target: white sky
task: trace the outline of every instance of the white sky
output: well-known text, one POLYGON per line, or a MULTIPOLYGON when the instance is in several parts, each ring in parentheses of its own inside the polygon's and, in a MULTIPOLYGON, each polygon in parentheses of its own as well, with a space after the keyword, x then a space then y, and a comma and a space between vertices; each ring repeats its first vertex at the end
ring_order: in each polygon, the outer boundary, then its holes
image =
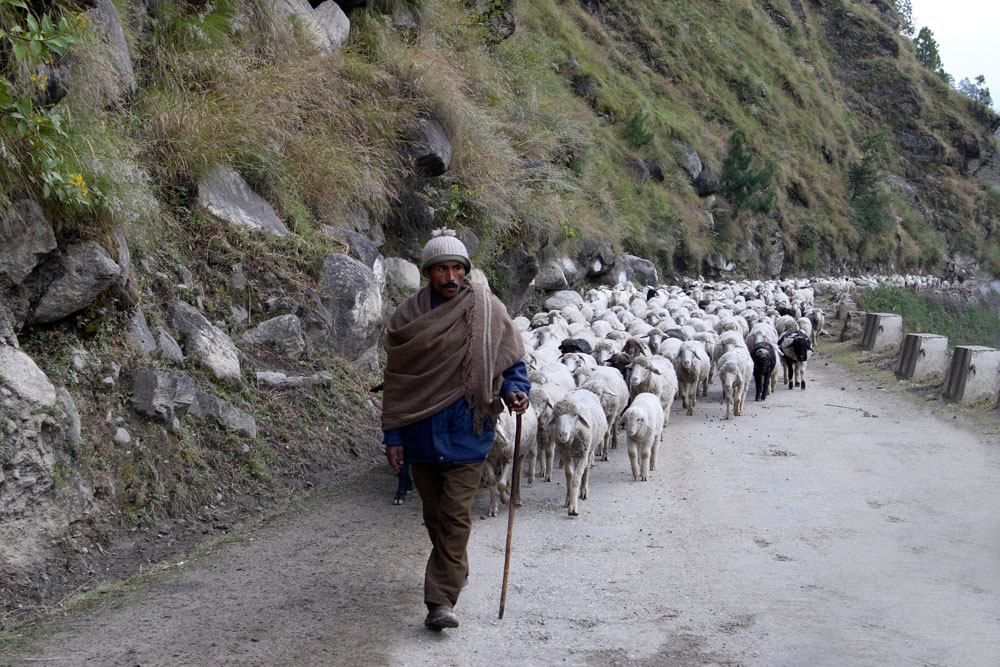
POLYGON ((977 75, 984 74, 986 86, 990 88, 995 108, 1000 108, 1000 0, 911 0, 914 24, 917 31, 924 25, 931 29, 938 44, 944 70, 954 77, 956 84, 964 78, 974 81, 977 75))

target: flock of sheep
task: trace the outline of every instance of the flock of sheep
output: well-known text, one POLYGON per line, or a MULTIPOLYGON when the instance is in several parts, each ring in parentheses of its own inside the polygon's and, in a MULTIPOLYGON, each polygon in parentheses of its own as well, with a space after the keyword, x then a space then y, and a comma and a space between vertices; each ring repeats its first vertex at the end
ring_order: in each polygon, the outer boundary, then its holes
POLYGON ((565 292, 546 302, 547 309, 528 319, 520 316, 514 320, 524 339, 531 386, 530 407, 523 416, 519 461, 514 461, 515 417, 505 412, 498 420, 495 442, 483 474, 490 491, 490 516, 498 515, 498 501, 521 503, 520 488, 510 489, 513 468, 528 458, 527 477, 533 483, 540 455, 544 481, 551 481, 554 456, 558 448, 567 483, 565 506, 570 516, 578 516, 578 499, 587 499, 589 470, 596 456, 605 460, 621 434, 625 440, 634 480, 646 481, 656 465, 656 457, 675 397, 679 396, 688 415, 694 414, 699 394, 703 397, 716 376, 722 384, 726 419, 741 415, 751 382, 755 385, 755 400, 764 400, 777 384, 776 364, 781 363, 784 383, 806 389, 806 361, 824 324, 824 313, 814 306, 814 291, 805 280, 704 283, 640 289, 630 285, 589 290, 584 296, 565 292))

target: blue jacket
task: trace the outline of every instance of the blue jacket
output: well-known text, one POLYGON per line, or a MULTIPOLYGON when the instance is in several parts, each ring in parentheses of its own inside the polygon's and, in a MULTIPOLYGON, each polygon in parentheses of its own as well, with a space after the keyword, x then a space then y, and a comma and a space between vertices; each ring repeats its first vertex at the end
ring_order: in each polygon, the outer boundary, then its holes
MULTIPOLYGON (((473 422, 474 414, 464 397, 460 397, 457 401, 434 415, 403 427, 384 431, 383 444, 387 446, 403 446, 405 462, 431 462, 442 463, 449 462, 457 464, 478 462, 486 459, 494 442, 494 429, 490 427, 489 420, 485 420, 481 435, 476 436, 473 422)), ((530 388, 525 362, 519 361, 502 373, 504 379, 501 386, 500 395, 505 401, 510 390, 529 394, 530 388)), ((431 301, 432 309, 441 303, 432 292, 431 301)))

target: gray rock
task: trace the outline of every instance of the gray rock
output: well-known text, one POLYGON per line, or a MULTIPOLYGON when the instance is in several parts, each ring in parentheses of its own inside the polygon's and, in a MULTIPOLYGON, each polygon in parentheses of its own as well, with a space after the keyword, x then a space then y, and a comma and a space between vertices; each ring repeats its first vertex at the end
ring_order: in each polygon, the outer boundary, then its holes
POLYGON ((119 289, 124 289, 129 279, 131 270, 130 257, 130 252, 124 232, 122 228, 118 226, 112 233, 117 249, 118 258, 117 262, 120 270, 119 276, 115 284, 119 289))
POLYGON ((77 347, 70 348, 70 366, 76 373, 86 373, 96 369, 98 364, 93 354, 83 348, 77 347))
MULTIPOLYGON (((92 23, 97 33, 107 45, 114 82, 112 89, 100 88, 99 93, 111 102, 118 102, 135 92, 137 84, 120 16, 112 0, 97 0, 95 5, 84 14, 92 23)), ((88 78, 92 80, 105 81, 108 76, 104 73, 88 78)))
POLYGON ((324 371, 316 373, 311 376, 289 376, 280 372, 259 371, 256 376, 259 387, 273 389, 302 388, 311 390, 318 386, 329 386, 332 382, 332 373, 324 371))
POLYGON ((562 255, 558 260, 564 276, 568 284, 572 286, 574 284, 580 281, 584 276, 580 266, 572 259, 562 255))
POLYGON ((132 399, 133 409, 141 415, 159 420, 171 425, 174 420, 185 415, 195 398, 197 387, 196 381, 186 373, 179 371, 142 370, 135 373, 132 399))
POLYGON ((411 8, 404 5, 395 5, 392 10, 389 16, 390 24, 395 28, 400 29, 419 30, 419 24, 416 15, 411 8))
POLYGON ((565 307, 571 305, 578 306, 582 306, 584 302, 582 296, 577 292, 569 290, 557 291, 545 300, 544 305, 547 310, 560 310, 565 307))
POLYGON ((155 354, 157 347, 155 338, 149 328, 143 311, 141 307, 137 307, 131 319, 129 330, 127 334, 127 339, 132 348, 140 352, 148 354, 155 354))
POLYGON ((580 266, 586 277, 591 279, 598 278, 608 273, 615 265, 616 260, 613 246, 607 241, 588 238, 583 241, 582 247, 577 257, 580 266))
POLYGON ((257 439, 257 427, 254 417, 217 396, 199 391, 189 409, 190 414, 201 419, 210 419, 227 429, 252 439, 257 439))
POLYGON ((657 269, 651 261, 632 255, 624 255, 622 261, 626 268, 630 280, 638 286, 655 286, 659 282, 657 269))
POLYGON ((235 323, 239 324, 244 322, 248 320, 249 314, 247 310, 241 307, 235 306, 231 306, 231 311, 232 317, 235 323))
POLYGON ((178 265, 178 271, 181 277, 181 281, 178 286, 186 289, 192 287, 194 279, 193 275, 189 268, 182 264, 178 265))
POLYGON ((350 21, 339 5, 333 0, 326 0, 313 9, 313 15, 318 23, 322 26, 328 38, 331 50, 339 50, 347 40, 350 32, 350 21))
POLYGON ((240 378, 240 366, 238 350, 228 335, 214 326, 195 308, 186 303, 178 301, 171 305, 172 325, 182 334, 188 354, 197 357, 217 378, 239 382, 240 378))
POLYGON ((247 279, 244 273, 242 263, 240 262, 233 267, 230 279, 231 284, 234 290, 241 291, 245 290, 247 286, 247 279))
POLYGON ((490 289, 488 278, 482 270, 474 267, 468 275, 470 282, 482 285, 489 289, 490 289))
POLYGON ((62 409, 66 416, 66 435, 68 442, 75 445, 80 443, 82 435, 82 428, 80 414, 72 397, 64 387, 58 387, 56 390, 57 398, 62 409))
POLYGON ((52 227, 45 218, 40 206, 32 200, 17 200, 0 218, 0 275, 6 275, 15 286, 19 286, 39 263, 39 258, 54 250, 57 246, 52 227))
POLYGON ((377 362, 377 349, 381 339, 383 319, 383 302, 377 279, 370 268, 344 254, 333 254, 325 258, 319 279, 317 299, 321 302, 314 316, 307 319, 306 334, 318 345, 331 348, 349 360, 370 363, 377 362))
POLYGON ((280 236, 286 236, 289 231, 270 205, 261 196, 254 192, 236 171, 227 167, 217 166, 212 169, 198 182, 198 201, 213 215, 230 224, 265 230, 280 236))
POLYGON ((172 335, 162 327, 158 327, 157 347, 158 355, 162 358, 166 359, 179 366, 184 366, 184 355, 182 350, 172 335))
POLYGON ((116 282, 121 272, 118 265, 101 246, 93 241, 69 247, 61 258, 56 260, 58 277, 50 283, 34 309, 33 316, 34 321, 41 323, 53 322, 87 307, 106 289, 116 282))
POLYGON ((463 242, 470 258, 474 258, 481 244, 480 240, 473 230, 467 227, 461 227, 456 230, 456 237, 463 242))
POLYGON ((540 264, 537 275, 535 277, 535 286, 540 289, 547 291, 565 290, 569 285, 563 272, 561 262, 557 259, 551 259, 540 264))
POLYGON ((325 51, 335 50, 327 30, 317 18, 308 0, 268 0, 274 16, 286 19, 290 25, 293 20, 301 27, 307 39, 316 47, 325 51))
POLYGON ((688 174, 692 182, 701 174, 703 167, 702 162, 696 150, 689 145, 678 142, 674 142, 673 144, 680 154, 681 160, 681 165, 688 174))
POLYGON ((267 320, 243 335, 243 340, 254 345, 269 345, 284 350, 299 352, 305 349, 305 341, 303 337, 300 318, 293 314, 286 314, 267 320))
POLYGON ((413 133, 409 150, 416 171, 424 176, 433 177, 443 174, 448 169, 452 155, 452 147, 444 130, 437 121, 427 118, 422 118, 417 120, 417 125, 413 133))
POLYGON ((502 285, 492 285, 494 291, 498 293, 510 312, 515 313, 519 311, 527 299, 531 284, 538 272, 539 266, 537 257, 526 249, 524 244, 520 244, 503 253, 498 263, 502 273, 506 278, 502 285))
POLYGON ((390 257, 386 259, 386 272, 388 281, 407 290, 414 291, 419 289, 421 276, 419 269, 415 264, 402 258, 394 257, 390 257))
POLYGON ((325 225, 322 228, 323 233, 343 241, 348 245, 348 252, 352 254, 364 264, 374 271, 376 264, 382 257, 377 247, 371 240, 359 233, 346 229, 325 225))
POLYGON ((118 427, 113 437, 113 441, 118 444, 128 444, 131 442, 132 438, 129 432, 125 429, 121 427, 118 427))
POLYGON ((56 403, 56 390, 45 374, 28 355, 21 351, 5 344, 0 344, 0 386, 6 387, 22 399, 39 406, 50 407, 56 403))
POLYGON ((704 197, 708 196, 717 191, 720 183, 719 177, 709 166, 704 166, 697 178, 695 178, 692 184, 698 195, 704 197))
POLYGON ((644 182, 650 178, 650 173, 646 164, 641 160, 634 158, 630 158, 626 160, 626 166, 633 170, 640 180, 644 182))

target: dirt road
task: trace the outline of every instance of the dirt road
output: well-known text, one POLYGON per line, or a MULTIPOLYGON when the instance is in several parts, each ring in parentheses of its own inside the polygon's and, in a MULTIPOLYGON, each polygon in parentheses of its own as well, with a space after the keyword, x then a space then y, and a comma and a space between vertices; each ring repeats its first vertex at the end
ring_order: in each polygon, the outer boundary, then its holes
POLYGON ((596 464, 580 518, 570 519, 562 507, 565 479, 535 483, 518 512, 506 619, 497 621, 506 519, 485 519, 488 493, 477 497, 471 555, 473 574, 458 606, 462 627, 436 635, 422 628, 421 577, 428 548, 416 498, 399 508, 389 504, 395 480, 382 468, 343 483, 303 513, 273 523, 202 559, 174 568, 176 574, 136 596, 67 620, 62 629, 0 662, 17 664, 180 665, 942 665, 1000 665, 1000 444, 995 436, 962 429, 959 421, 937 417, 821 358, 811 362, 808 391, 780 389, 765 404, 748 402, 746 416, 725 423, 717 385, 689 418, 676 405, 657 469, 648 483, 632 482, 625 451, 613 450, 610 462, 596 464))

